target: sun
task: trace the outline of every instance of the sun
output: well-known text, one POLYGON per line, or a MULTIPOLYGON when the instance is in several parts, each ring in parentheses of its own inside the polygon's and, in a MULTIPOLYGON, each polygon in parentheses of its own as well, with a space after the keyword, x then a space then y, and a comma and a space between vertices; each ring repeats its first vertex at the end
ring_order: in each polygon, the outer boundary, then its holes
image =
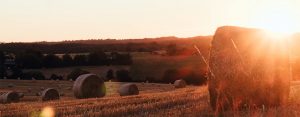
POLYGON ((296 32, 296 26, 295 28, 296 22, 292 20, 294 19, 289 15, 285 13, 276 12, 278 13, 267 13, 263 15, 259 16, 258 17, 255 26, 256 24, 258 28, 259 27, 269 31, 283 33, 294 33, 295 30, 296 32))
POLYGON ((290 4, 277 2, 267 2, 269 3, 261 4, 262 5, 257 7, 257 10, 254 11, 252 15, 251 21, 251 25, 255 27, 260 28, 277 35, 287 35, 292 34, 299 31, 298 23, 297 19, 299 19, 299 17, 296 12, 298 12, 296 10, 292 8, 290 4))
POLYGON ((281 31, 273 31, 266 29, 265 28, 264 33, 267 35, 264 35, 268 37, 267 38, 274 41, 278 41, 288 39, 291 35, 292 34, 287 32, 281 31))

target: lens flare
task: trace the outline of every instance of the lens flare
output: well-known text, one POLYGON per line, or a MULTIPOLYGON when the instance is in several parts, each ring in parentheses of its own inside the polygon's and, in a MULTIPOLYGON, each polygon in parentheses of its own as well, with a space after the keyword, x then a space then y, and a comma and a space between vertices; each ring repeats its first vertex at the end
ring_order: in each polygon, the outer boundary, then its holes
POLYGON ((40 116, 41 117, 55 117, 55 112, 53 108, 51 107, 46 107, 44 108, 43 108, 41 113, 40 116))
POLYGON ((294 8, 292 3, 290 3, 282 1, 283 2, 275 1, 277 2, 271 1, 267 1, 269 2, 262 2, 261 4, 257 6, 256 10, 253 11, 253 16, 251 20, 251 25, 258 28, 262 28, 262 29, 277 33, 282 33, 286 35, 287 34, 292 34, 298 31, 299 29, 299 25, 297 25, 298 23, 299 18, 297 14, 298 14, 294 8))

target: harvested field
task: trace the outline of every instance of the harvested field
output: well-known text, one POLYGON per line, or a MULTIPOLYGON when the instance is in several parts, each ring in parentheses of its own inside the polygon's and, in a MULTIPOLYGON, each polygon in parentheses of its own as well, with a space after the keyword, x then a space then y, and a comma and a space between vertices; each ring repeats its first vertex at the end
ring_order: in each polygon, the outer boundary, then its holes
MULTIPOLYGON (((209 105, 209 100, 207 88, 206 86, 201 87, 191 86, 187 86, 186 88, 176 89, 170 84, 136 83, 140 91, 140 95, 122 97, 117 94, 118 87, 123 83, 111 82, 106 82, 107 90, 107 95, 102 98, 80 99, 75 99, 72 93, 73 92, 67 88, 72 86, 73 82, 67 81, 26 81, 0 80, 0 87, 2 91, 12 90, 5 85, 9 82, 13 82, 16 86, 12 88, 14 90, 26 93, 25 97, 21 99, 19 103, 3 104, 0 107, 0 116, 30 116, 39 115, 44 108, 49 107, 54 109, 56 116, 67 116, 71 117, 82 116, 145 116, 209 116, 215 116, 209 105), (60 91, 64 92, 66 94, 60 100, 45 102, 38 101, 39 97, 35 96, 33 92, 38 91, 41 86, 47 86, 55 88, 61 87, 60 91), (32 93, 28 93, 26 92, 28 88, 32 89, 32 93)), ((231 115, 240 116, 287 116, 291 117, 300 115, 300 107, 299 109, 300 101, 300 82, 292 82, 290 98, 288 105, 279 108, 246 110, 237 112, 227 112, 223 115, 233 116, 231 115)))

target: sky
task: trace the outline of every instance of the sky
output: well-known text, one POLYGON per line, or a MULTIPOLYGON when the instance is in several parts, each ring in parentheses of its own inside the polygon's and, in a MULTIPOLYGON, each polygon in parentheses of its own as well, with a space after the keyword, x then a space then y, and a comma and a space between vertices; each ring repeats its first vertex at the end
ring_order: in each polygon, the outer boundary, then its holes
POLYGON ((126 39, 152 37, 172 36, 183 37, 188 37, 204 35, 213 35, 215 30, 220 26, 229 25, 258 28, 289 33, 296 32, 300 32, 300 23, 296 22, 300 20, 300 0, 0 0, 0 42, 23 42, 46 41, 53 41, 91 39, 126 39))

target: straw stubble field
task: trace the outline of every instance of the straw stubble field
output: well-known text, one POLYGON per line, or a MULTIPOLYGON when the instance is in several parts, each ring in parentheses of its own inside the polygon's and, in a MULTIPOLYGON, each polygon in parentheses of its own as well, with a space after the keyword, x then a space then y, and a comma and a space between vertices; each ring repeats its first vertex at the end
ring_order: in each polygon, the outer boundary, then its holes
MULTIPOLYGON (((117 91, 121 83, 113 82, 106 82, 105 84, 107 88, 107 95, 102 98, 80 99, 75 99, 71 89, 73 82, 69 81, 25 81, 1 80, 0 87, 2 91, 13 90, 25 93, 25 97, 18 103, 6 104, 0 104, 0 116, 39 116, 45 108, 51 108, 54 112, 56 116, 67 116, 71 117, 82 116, 146 116, 214 116, 215 114, 211 109, 209 105, 209 100, 207 88, 206 86, 199 87, 195 86, 190 86, 180 89, 176 89, 170 84, 139 83, 136 84, 140 90, 140 94, 135 96, 128 96, 122 97, 118 95, 117 91), (61 99, 56 101, 42 102, 38 96, 35 96, 35 92, 39 92, 41 87, 52 87, 58 89, 60 93, 64 94, 61 99), (15 85, 11 88, 6 86, 11 83, 15 85)), ((227 112, 223 115, 233 116, 231 115, 242 116, 296 116, 300 115, 300 82, 293 82, 292 84, 290 97, 288 105, 277 108, 265 109, 267 108, 249 109, 237 112, 227 112)))

